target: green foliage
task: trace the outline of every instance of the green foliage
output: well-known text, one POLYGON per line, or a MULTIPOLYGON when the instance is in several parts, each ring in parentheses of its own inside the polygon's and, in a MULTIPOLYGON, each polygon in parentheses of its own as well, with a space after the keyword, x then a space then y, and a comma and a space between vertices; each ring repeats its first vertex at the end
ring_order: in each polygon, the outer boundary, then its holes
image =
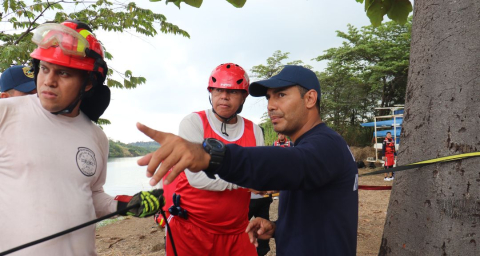
MULTIPOLYGON (((193 7, 200 8, 203 2, 203 0, 165 0, 166 4, 170 3, 170 2, 174 4, 179 8, 180 8, 180 4, 183 2, 193 7)), ((227 2, 228 2, 234 6, 234 7, 241 8, 245 5, 246 1, 247 0, 227 0, 227 2)), ((161 0, 150 0, 150 2, 159 2, 163 0, 161 0)))
MULTIPOLYGON (((381 23, 385 14, 392 20, 402 25, 405 24, 410 13, 413 10, 411 0, 365 0, 365 6, 365 10, 371 22, 374 27, 378 27, 381 23)), ((363 3, 364 0, 355 0, 359 3, 363 3)))
POLYGON ((102 130, 104 125, 108 125, 112 123, 109 121, 110 120, 100 118, 97 123, 98 127, 99 126, 102 130))
MULTIPOLYGON (((155 36, 159 33, 165 33, 179 35, 189 38, 189 34, 175 25, 168 22, 164 15, 140 7, 134 2, 126 3, 103 0, 91 1, 81 1, 75 0, 71 1, 43 2, 39 0, 34 0, 28 7, 24 1, 8 0, 3 0, 2 4, 4 13, 0 17, 2 22, 10 23, 15 30, 13 33, 0 32, 0 57, 2 61, 0 65, 0 72, 13 65, 25 65, 30 59, 29 54, 37 47, 31 41, 32 33, 38 25, 44 22, 46 14, 54 14, 54 20, 48 20, 59 23, 69 19, 76 19, 86 23, 95 31, 100 29, 122 33, 131 33, 132 30, 141 35, 151 37, 155 36), (65 6, 75 6, 74 11, 70 13, 63 12, 65 6)), ((131 89, 147 82, 144 77, 136 76, 130 71, 122 72, 115 69, 112 63, 108 63, 110 68, 106 84, 110 87, 131 89), (120 82, 111 77, 115 71, 121 78, 120 82)), ((113 55, 106 50, 105 57, 108 61, 113 59, 113 55)))
POLYGON ((246 1, 247 0, 227 0, 229 3, 238 8, 242 8, 245 5, 246 1))
POLYGON ((315 60, 320 61, 325 60, 329 61, 326 70, 320 73, 319 77, 322 89, 321 113, 323 121, 345 137, 349 145, 363 146, 370 143, 371 133, 364 133, 369 129, 361 128, 359 124, 372 119, 375 107, 386 107, 405 103, 405 92, 408 74, 411 28, 411 17, 405 25, 400 25, 394 22, 387 22, 376 28, 369 26, 358 29, 349 24, 347 32, 337 31, 337 36, 345 39, 341 47, 326 50, 324 55, 318 56, 315 60))
POLYGON ((312 67, 308 65, 303 65, 303 61, 299 60, 289 62, 285 64, 281 63, 288 58, 289 52, 282 53, 279 49, 273 53, 272 57, 267 58, 267 64, 265 65, 262 64, 252 67, 251 72, 251 77, 259 79, 267 79, 277 74, 282 70, 285 65, 302 65, 307 68, 312 69, 312 67))
POLYGON ((159 148, 159 144, 155 142, 138 142, 126 144, 118 141, 109 140, 109 157, 127 157, 142 156, 154 151, 159 148))
MULTIPOLYGON (((321 110, 322 120, 344 137, 350 146, 363 146, 371 144, 372 134, 371 129, 361 127, 360 124, 366 121, 372 121, 375 107, 385 107, 404 103, 409 63, 411 28, 411 17, 404 26, 393 22, 387 22, 376 28, 369 26, 359 29, 349 25, 346 32, 337 31, 337 36, 345 40, 340 47, 328 49, 324 54, 314 59, 318 61, 328 60, 327 68, 322 72, 317 72, 321 87, 321 110)), ((276 51, 273 55, 267 59, 267 63, 254 66, 251 70, 252 77, 260 79, 267 79, 281 71, 288 58, 289 52, 276 51)), ((263 113, 261 126, 264 130, 266 145, 270 145, 277 137, 267 113, 263 113)), ((287 64, 303 65, 303 61, 292 61, 287 64)))
MULTIPOLYGON (((361 3, 365 3, 365 9, 366 13, 370 20, 372 25, 375 27, 379 26, 382 22, 385 14, 392 20, 402 25, 406 23, 409 15, 413 9, 412 4, 410 0, 356 0, 356 2, 361 3)), ((179 9, 182 2, 194 7, 200 8, 204 0, 166 0, 166 5, 170 2, 174 3, 179 9)), ((245 4, 247 0, 225 0, 237 8, 242 8, 245 4)), ((150 2, 159 2, 163 0, 150 0, 150 2)))
POLYGON ((153 151, 157 150, 160 146, 161 145, 157 142, 153 141, 148 141, 150 142, 138 142, 130 143, 127 145, 133 146, 145 148, 151 151, 153 151))
POLYGON ((265 112, 261 118, 262 122, 259 126, 263 129, 264 133, 264 144, 268 146, 273 144, 273 143, 277 138, 277 134, 274 130, 273 128, 273 124, 267 113, 265 112))
MULTIPOLYGON (((303 61, 299 60, 292 61, 285 64, 283 64, 283 61, 288 59, 289 52, 282 52, 278 50, 274 52, 272 57, 267 58, 266 65, 262 64, 252 67, 251 72, 251 77, 257 78, 258 80, 263 79, 267 79, 277 74, 282 70, 285 65, 302 65, 307 68, 312 69, 312 67, 308 65, 304 65, 303 61)), ((267 113, 264 113, 262 117, 262 122, 259 126, 263 128, 264 133, 265 145, 271 145, 277 138, 277 133, 273 130, 273 125, 267 113)))

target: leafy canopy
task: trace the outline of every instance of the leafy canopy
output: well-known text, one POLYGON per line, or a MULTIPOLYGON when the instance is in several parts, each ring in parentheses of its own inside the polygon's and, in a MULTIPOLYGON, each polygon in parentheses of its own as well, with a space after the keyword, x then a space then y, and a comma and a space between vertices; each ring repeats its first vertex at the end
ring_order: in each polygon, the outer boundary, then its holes
MULTIPOLYGON (((0 72, 13 65, 27 64, 30 59, 29 55, 37 46, 31 42, 32 35, 37 26, 45 22, 61 22, 75 19, 86 23, 95 31, 101 30, 123 33, 134 33, 145 36, 152 37, 160 33, 166 33, 185 36, 189 38, 189 34, 175 25, 168 22, 165 16, 140 7, 135 2, 125 3, 116 1, 112 2, 105 0, 90 1, 70 0, 47 1, 33 0, 27 5, 24 1, 2 0, 3 12, 0 16, 1 22, 10 23, 12 30, 0 31, 0 57, 2 61, 0 65, 0 72)), ((113 59, 113 55, 105 48, 105 56, 110 69, 106 83, 110 87, 131 89, 146 82, 145 77, 135 76, 131 70, 122 71, 116 70, 112 62, 107 61, 113 59), (114 71, 120 76, 121 80, 112 79, 114 71)))
MULTIPOLYGON (((203 0, 165 0, 166 4, 170 3, 171 2, 177 6, 179 8, 180 8, 180 4, 183 2, 187 4, 188 5, 198 8, 202 6, 203 0)), ((234 7, 241 8, 245 5, 246 1, 247 0, 227 0, 227 2, 228 2, 234 6, 234 7)), ((150 2, 159 2, 163 0, 161 0, 150 0, 150 2)))
MULTIPOLYGON (((356 2, 361 3, 365 3, 365 11, 371 22, 374 27, 378 27, 381 23, 383 21, 383 17, 386 15, 392 20, 402 25, 405 24, 410 13, 413 10, 411 0, 356 0, 356 2)), ((204 0, 165 0, 166 4, 171 2, 179 8, 181 3, 183 2, 188 5, 198 8, 200 8, 204 0)), ((246 0, 225 0, 228 2, 234 6, 234 7, 241 8, 246 4, 246 0)), ((163 0, 150 0, 150 2, 159 2, 163 0)))
POLYGON ((378 27, 381 23, 385 14, 392 20, 402 25, 405 24, 410 13, 413 10, 412 5, 410 0, 355 0, 359 3, 365 2, 365 11, 371 22, 374 27, 378 27))
MULTIPOLYGON (((322 120, 344 137, 349 145, 362 146, 368 145, 371 141, 372 131, 359 125, 364 122, 371 120, 376 107, 390 106, 404 103, 409 63, 410 42, 411 34, 411 17, 404 26, 392 21, 384 23, 376 28, 369 26, 358 28, 348 24, 347 31, 337 31, 337 36, 345 40, 340 46, 326 50, 323 54, 313 59, 317 61, 328 61, 326 69, 316 73, 321 85, 321 112, 322 120)), ((275 51, 271 57, 267 58, 266 63, 254 66, 251 70, 251 76, 260 79, 267 79, 275 75, 284 67, 284 63, 291 64, 304 65, 301 60, 288 62, 289 52, 275 51)), ((273 129, 273 124, 265 112, 260 125, 264 130, 266 145, 270 145, 276 138, 276 133, 273 129)), ((303 65, 311 69, 312 67, 303 65)))
POLYGON ((360 128, 360 123, 371 120, 376 107, 385 107, 405 103, 405 92, 408 74, 411 31, 411 17, 404 26, 392 21, 382 24, 378 27, 368 26, 359 29, 349 24, 347 32, 337 31, 337 36, 345 40, 341 46, 326 50, 324 54, 317 57, 317 61, 328 61, 327 67, 319 76, 322 89, 321 109, 323 121, 342 135, 350 145, 362 146, 370 141, 371 133, 368 129, 360 128))
MULTIPOLYGON (((282 52, 278 50, 274 52, 272 57, 267 58, 266 64, 260 64, 252 67, 251 71, 250 76, 258 80, 263 79, 267 79, 277 74, 282 70, 285 65, 301 65, 312 70, 313 66, 306 65, 300 60, 290 61, 285 64, 282 62, 290 57, 287 56, 291 53, 287 52, 282 53, 282 52)), ((261 118, 262 122, 260 125, 264 132, 265 145, 272 145, 275 140, 277 140, 277 133, 273 130, 273 125, 266 111, 261 118)))

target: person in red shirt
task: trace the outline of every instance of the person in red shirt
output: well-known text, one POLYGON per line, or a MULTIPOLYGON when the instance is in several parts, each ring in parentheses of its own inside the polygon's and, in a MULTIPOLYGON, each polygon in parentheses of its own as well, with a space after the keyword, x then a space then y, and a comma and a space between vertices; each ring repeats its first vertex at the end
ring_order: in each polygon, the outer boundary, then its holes
MULTIPOLYGON (((245 231, 248 224, 248 213, 250 198, 250 190, 225 181, 217 177, 213 179, 207 177, 205 173, 195 173, 185 170, 179 178, 174 193, 173 205, 167 205, 171 214, 168 218, 168 224, 174 240, 174 245, 178 255, 203 255, 256 256, 257 252, 254 245, 250 243, 249 238, 245 231)), ((248 95, 249 78, 244 69, 233 63, 225 63, 214 69, 209 78, 208 89, 212 109, 195 112, 188 115, 181 121, 179 129, 179 136, 190 141, 200 143, 206 138, 216 138, 226 144, 235 144, 245 147, 263 146, 263 135, 260 127, 248 120, 238 115, 248 95)), ((169 233, 167 231, 166 255, 174 255, 169 233)))
MULTIPOLYGON (((382 150, 382 160, 384 160, 384 165, 385 169, 393 168, 396 159, 396 155, 395 142, 392 137, 390 132, 387 132, 385 140, 383 141, 382 150)), ((389 174, 385 173, 385 176, 384 180, 386 181, 390 181, 394 179, 394 174, 395 173, 391 172, 389 178, 387 175, 389 174)))
POLYGON ((293 146, 291 142, 284 134, 280 133, 278 133, 278 140, 276 140, 273 144, 273 146, 288 147, 289 147, 293 146))

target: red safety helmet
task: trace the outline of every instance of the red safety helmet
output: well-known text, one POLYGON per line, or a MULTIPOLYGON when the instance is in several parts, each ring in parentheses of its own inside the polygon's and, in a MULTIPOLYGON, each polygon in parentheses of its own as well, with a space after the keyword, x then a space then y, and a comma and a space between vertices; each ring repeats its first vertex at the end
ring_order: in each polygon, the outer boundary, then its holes
POLYGON ((232 63, 226 63, 220 65, 213 70, 210 76, 208 87, 207 86, 208 91, 211 91, 211 88, 236 89, 244 90, 248 93, 249 82, 249 78, 247 74, 243 68, 236 64, 232 63))
POLYGON ((87 55, 86 50, 87 48, 97 53, 100 58, 104 59, 104 51, 102 45, 94 36, 86 24, 74 21, 66 21, 60 24, 52 23, 41 24, 37 27, 31 40, 39 46, 29 55, 33 58, 55 64, 72 68, 90 71, 95 71, 95 58, 87 55))
POLYGON ((40 61, 44 61, 50 63, 71 68, 89 71, 88 77, 85 81, 79 93, 79 96, 68 106, 63 110, 54 113, 52 114, 70 113, 81 99, 80 109, 93 121, 97 122, 100 117, 109 105, 110 99, 110 89, 102 83, 104 83, 108 72, 108 67, 104 60, 104 52, 103 47, 93 34, 91 28, 86 24, 82 22, 74 20, 69 20, 60 24, 54 23, 46 23, 40 25, 36 28, 31 40, 38 46, 30 55, 33 58, 35 83, 39 71, 38 66, 40 61), (85 88, 89 81, 94 87, 89 91, 85 93, 85 88))

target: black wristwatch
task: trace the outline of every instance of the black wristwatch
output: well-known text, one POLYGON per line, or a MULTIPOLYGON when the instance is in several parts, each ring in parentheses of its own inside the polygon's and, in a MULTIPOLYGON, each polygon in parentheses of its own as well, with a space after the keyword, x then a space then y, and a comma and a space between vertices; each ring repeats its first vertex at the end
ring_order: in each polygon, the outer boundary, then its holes
POLYGON ((211 158, 207 169, 203 170, 207 175, 210 179, 215 179, 216 170, 219 168, 223 161, 226 149, 225 144, 219 140, 218 140, 214 138, 206 138, 203 142, 202 144, 205 151, 210 154, 211 158))

